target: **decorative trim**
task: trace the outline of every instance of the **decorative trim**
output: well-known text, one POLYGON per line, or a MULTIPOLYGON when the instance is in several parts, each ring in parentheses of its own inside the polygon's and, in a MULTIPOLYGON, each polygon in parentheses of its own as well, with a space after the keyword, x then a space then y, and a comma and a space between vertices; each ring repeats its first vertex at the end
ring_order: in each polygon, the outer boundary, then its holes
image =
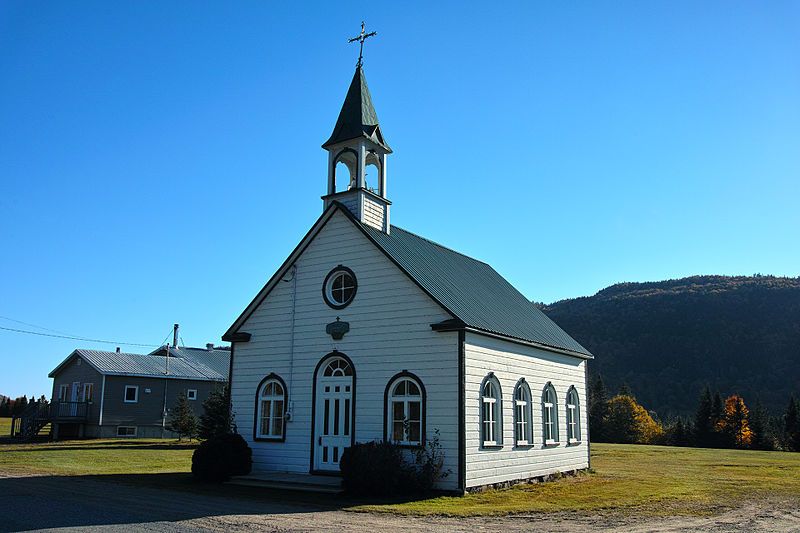
POLYGON ((588 367, 588 361, 584 367, 584 379, 587 405, 586 414, 586 432, 587 454, 587 460, 588 468, 591 469, 591 440, 590 435, 589 412, 589 406, 588 402, 589 398, 588 367))
POLYGON ((466 396, 466 373, 465 350, 465 334, 464 330, 460 330, 457 335, 458 351, 458 389, 459 399, 458 406, 459 428, 458 453, 458 487, 462 494, 466 492, 466 412, 465 408, 466 396))
POLYGON ((567 391, 565 398, 565 417, 567 433, 566 436, 566 444, 574 446, 580 444, 582 435, 582 430, 580 418, 581 409, 580 408, 580 397, 575 386, 571 385, 567 391), (569 406, 570 396, 573 391, 578 401, 577 401, 575 408, 575 415, 577 415, 577 419, 575 422, 575 426, 577 430, 578 436, 574 435, 570 438, 570 429, 569 425, 570 419, 569 406))
POLYGON ((341 340, 344 336, 344 335, 350 331, 350 327, 349 322, 342 322, 338 316, 335 321, 327 324, 326 327, 326 334, 331 335, 333 340, 341 340))
POLYGON ((540 403, 542 412, 542 429, 543 447, 547 448, 556 447, 560 445, 558 403, 558 396, 556 390, 551 381, 548 381, 543 388, 540 399, 540 403), (545 407, 544 402, 545 395, 549 388, 553 391, 553 415, 554 419, 552 421, 555 439, 546 440, 545 419, 545 407))
POLYGON ((534 446, 533 417, 533 408, 532 393, 529 385, 524 377, 521 377, 514 386, 512 398, 513 416, 513 447, 519 449, 528 449, 534 446), (528 423, 528 429, 529 437, 527 444, 518 444, 516 437, 516 432, 518 420, 516 400, 517 391, 523 386, 527 392, 527 413, 529 418, 528 423))
POLYGON ((288 389, 284 380, 278 374, 271 373, 263 378, 256 388, 255 399, 253 425, 253 440, 261 442, 285 442, 286 436, 286 412, 288 405, 288 389), (260 392, 263 385, 270 380, 274 380, 279 382, 283 389, 283 411, 282 415, 284 420, 282 427, 282 433, 280 437, 259 437, 258 434, 260 392))
POLYGON ((502 388, 499 380, 494 374, 494 372, 489 372, 481 382, 479 391, 480 441, 482 449, 499 449, 504 447, 503 420, 503 397, 502 388), (484 425, 483 410, 484 386, 489 381, 493 381, 497 387, 498 395, 495 402, 497 408, 497 412, 494 421, 496 425, 495 434, 495 439, 494 444, 486 444, 484 437, 484 425))
POLYGON ((356 368, 351 359, 344 353, 334 350, 319 360, 314 370, 312 377, 313 382, 312 391, 310 445, 310 461, 309 472, 313 474, 330 475, 337 476, 341 473, 322 470, 316 470, 314 467, 314 462, 316 434, 316 411, 317 379, 318 373, 323 364, 332 357, 338 357, 344 359, 350 366, 353 372, 352 379, 351 424, 351 446, 355 445, 356 425, 356 411, 357 375, 356 368))
POLYGON ((388 205, 392 205, 391 201, 368 189, 364 187, 355 187, 347 190, 324 195, 320 199, 327 200, 331 200, 336 201, 335 199, 358 191, 362 192, 376 200, 384 204, 388 205))
POLYGON ((419 386, 421 393, 421 432, 419 445, 399 445, 400 447, 413 449, 425 447, 426 441, 426 422, 427 408, 426 410, 427 397, 426 390, 422 381, 418 376, 406 370, 404 370, 391 377, 387 383, 384 393, 384 416, 383 433, 384 441, 388 442, 392 442, 389 437, 389 433, 391 429, 388 424, 389 417, 390 419, 388 400, 391 387, 402 378, 407 378, 412 380, 419 386))
POLYGON ((351 269, 340 264, 328 273, 322 285, 322 293, 325 303, 330 307, 337 310, 343 309, 351 304, 354 300, 357 294, 358 286, 358 282, 354 272, 351 269), (349 300, 341 304, 336 303, 331 301, 328 296, 328 284, 332 277, 341 272, 344 272, 351 276, 354 286, 353 293, 349 300))

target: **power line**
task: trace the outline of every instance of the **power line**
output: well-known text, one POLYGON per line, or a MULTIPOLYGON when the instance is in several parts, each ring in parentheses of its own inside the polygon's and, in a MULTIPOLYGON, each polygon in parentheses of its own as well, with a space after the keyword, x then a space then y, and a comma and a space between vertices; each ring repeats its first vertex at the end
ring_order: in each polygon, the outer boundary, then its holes
POLYGON ((34 324, 18 320, 5 316, 0 315, 0 319, 2 319, 32 327, 59 334, 70 335, 63 331, 56 330, 48 328, 34 324))
POLYGON ((12 332, 41 336, 50 337, 83 341, 88 342, 102 343, 120 345, 147 347, 159 347, 159 345, 146 344, 107 340, 94 339, 67 335, 60 335, 10 328, 0 326, 0 330, 4 330, 12 332))

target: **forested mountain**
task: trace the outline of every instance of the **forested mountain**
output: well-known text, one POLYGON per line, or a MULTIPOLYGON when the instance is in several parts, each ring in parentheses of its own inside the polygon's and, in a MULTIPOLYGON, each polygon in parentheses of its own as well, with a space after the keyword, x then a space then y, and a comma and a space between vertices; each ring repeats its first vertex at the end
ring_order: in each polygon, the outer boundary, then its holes
POLYGON ((678 414, 687 415, 694 410, 702 387, 707 384, 725 395, 739 393, 752 406, 758 398, 770 412, 777 414, 785 410, 790 394, 800 394, 800 279, 757 275, 752 277, 700 276, 657 282, 617 284, 602 290, 593 296, 560 301, 543 307, 544 312, 596 356, 589 366, 591 375, 600 373, 612 392, 626 382, 639 401, 662 417, 678 414))

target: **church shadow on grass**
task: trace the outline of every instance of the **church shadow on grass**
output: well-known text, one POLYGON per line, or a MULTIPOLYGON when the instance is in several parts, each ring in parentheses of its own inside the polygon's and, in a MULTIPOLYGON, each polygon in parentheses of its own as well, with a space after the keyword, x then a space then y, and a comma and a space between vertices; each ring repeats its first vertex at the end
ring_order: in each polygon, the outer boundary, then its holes
POLYGON ((40 476, 5 478, 0 477, 0 531, 20 531, 51 528, 105 526, 180 521, 230 515, 299 515, 297 526, 302 528, 302 515, 308 513, 340 510, 360 504, 396 503, 424 498, 382 500, 354 498, 346 495, 333 495, 294 491, 198 482, 188 473, 164 473, 160 474, 91 475, 85 476, 40 476))

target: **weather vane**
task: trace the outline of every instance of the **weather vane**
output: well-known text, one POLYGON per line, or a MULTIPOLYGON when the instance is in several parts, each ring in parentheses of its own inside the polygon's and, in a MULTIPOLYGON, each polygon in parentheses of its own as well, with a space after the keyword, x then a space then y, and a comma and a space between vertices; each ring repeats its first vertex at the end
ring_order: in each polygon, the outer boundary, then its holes
POLYGON ((360 46, 359 59, 358 57, 357 67, 361 67, 363 64, 363 48, 364 42, 367 38, 378 35, 376 32, 365 33, 365 24, 363 20, 361 23, 361 30, 360 34, 356 37, 349 39, 347 43, 359 42, 360 46))

